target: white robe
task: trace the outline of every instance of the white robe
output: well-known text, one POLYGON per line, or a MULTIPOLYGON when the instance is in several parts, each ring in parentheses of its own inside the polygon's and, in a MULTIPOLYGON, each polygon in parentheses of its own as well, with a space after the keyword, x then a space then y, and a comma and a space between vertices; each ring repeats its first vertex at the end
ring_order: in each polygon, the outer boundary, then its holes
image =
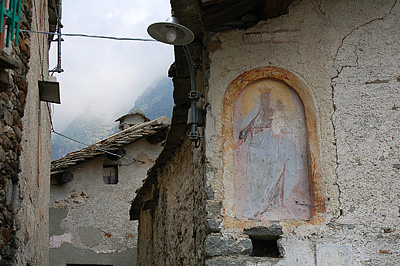
POLYGON ((246 200, 243 217, 261 219, 271 213, 270 212, 276 213, 277 217, 294 218, 290 211, 284 206, 290 195, 294 187, 299 181, 303 164, 298 136, 293 133, 293 131, 288 128, 288 124, 285 120, 283 114, 278 111, 274 111, 272 118, 272 122, 262 120, 264 111, 259 103, 246 115, 240 130, 239 138, 244 138, 244 143, 241 145, 246 145, 247 153, 246 188, 246 200), (243 134, 246 134, 245 139, 243 134))

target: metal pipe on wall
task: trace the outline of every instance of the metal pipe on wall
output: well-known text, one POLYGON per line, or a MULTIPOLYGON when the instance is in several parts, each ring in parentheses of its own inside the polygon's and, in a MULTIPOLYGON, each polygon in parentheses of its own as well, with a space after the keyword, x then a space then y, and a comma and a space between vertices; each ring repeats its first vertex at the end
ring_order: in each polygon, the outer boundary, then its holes
POLYGON ((61 62, 61 44, 62 40, 61 35, 61 29, 63 26, 61 22, 62 14, 62 0, 58 0, 57 5, 57 12, 56 10, 57 16, 57 32, 58 36, 57 41, 57 64, 55 68, 49 71, 50 72, 54 72, 61 73, 65 70, 62 69, 61 62))

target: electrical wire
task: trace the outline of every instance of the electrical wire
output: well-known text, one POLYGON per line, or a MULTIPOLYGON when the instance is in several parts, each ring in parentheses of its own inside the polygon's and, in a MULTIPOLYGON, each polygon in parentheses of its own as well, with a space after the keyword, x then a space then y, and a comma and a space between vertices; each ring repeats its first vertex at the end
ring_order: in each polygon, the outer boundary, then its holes
MULTIPOLYGON (((36 5, 34 0, 33 2, 33 6, 35 14, 34 13, 35 19, 36 29, 39 30, 39 24, 38 17, 40 17, 40 9, 38 15, 38 10, 36 5)), ((38 50, 40 62, 43 62, 42 57, 41 49, 40 44, 40 38, 41 37, 37 36, 38 48, 38 50)), ((41 65, 41 76, 42 80, 44 80, 44 76, 43 65, 41 65)), ((20 31, 26 32, 25 31, 27 30, 20 29, 20 31)), ((41 8, 39 5, 39 9, 41 8)))
MULTIPOLYGON (((37 171, 36 176, 37 186, 39 189, 40 185, 40 172, 41 164, 40 166, 41 154, 41 106, 39 103, 38 110, 38 118, 37 122, 38 130, 37 149, 37 166, 36 164, 37 171)), ((37 20, 41 19, 41 10, 42 2, 40 2, 39 10, 39 14, 38 15, 38 10, 36 4, 35 6, 35 1, 33 1, 34 14, 36 26, 36 29, 39 29, 39 21, 37 20)), ((38 51, 40 62, 42 62, 42 56, 41 49, 40 36, 37 36, 37 41, 38 51)), ((41 65, 41 79, 44 80, 44 74, 43 65, 41 65)), ((43 53, 44 51, 44 40, 43 42, 43 53)))
MULTIPOLYGON (((133 41, 156 41, 152 39, 130 38, 126 38, 107 36, 96 35, 80 34, 71 34, 61 33, 61 34, 53 32, 42 31, 38 31, 26 30, 20 29, 21 32, 34 33, 38 33, 45 34, 63 36, 81 37, 94 38, 100 38, 116 40, 133 41)), ((60 133, 55 130, 52 118, 51 108, 51 104, 48 103, 47 106, 50 124, 51 124, 51 132, 59 136, 88 147, 93 145, 85 143, 67 136, 60 133)), ((132 160, 132 163, 126 165, 130 165, 137 162, 144 163, 145 162, 132 157, 127 155, 123 156, 100 148, 92 147, 94 149, 105 153, 111 155, 116 156, 120 158, 128 159, 132 160)), ((37 10, 34 5, 35 13, 35 18, 36 28, 39 29, 37 10)), ((40 45, 39 36, 38 35, 39 51, 39 55, 41 62, 42 60, 40 45)), ((56 15, 59 19, 58 9, 56 9, 56 15)), ((43 68, 42 66, 42 80, 44 79, 43 68)), ((54 6, 56 6, 54 0, 53 1, 54 6)), ((58 24, 57 27, 61 27, 58 24)), ((35 6, 35 1, 33 3, 35 6)), ((44 45, 44 38, 43 43, 44 45)), ((44 51, 44 46, 43 49, 44 51)))
POLYGON ((104 39, 108 39, 122 41, 137 41, 152 42, 157 40, 151 39, 138 38, 120 37, 109 36, 99 35, 82 34, 68 33, 61 33, 61 34, 53 32, 41 31, 23 30, 21 30, 19 31, 31 33, 36 33, 45 34, 62 36, 75 37, 97 38, 104 39))
MULTIPOLYGON (((146 162, 137 159, 130 156, 126 155, 125 156, 111 152, 108 151, 100 148, 94 147, 92 147, 93 149, 106 153, 110 155, 116 156, 120 158, 129 159, 133 161, 133 163, 137 162, 144 163, 146 162)), ((52 132, 55 134, 67 139, 78 143, 84 145, 88 147, 92 145, 85 143, 67 136, 60 133, 54 130, 54 128, 52 128, 51 131, 52 132)))
MULTIPOLYGON (((42 52, 43 57, 44 57, 45 52, 45 45, 48 43, 45 40, 46 38, 43 34, 42 39, 42 48, 43 54, 42 52)), ((46 19, 44 15, 43 16, 41 11, 40 13, 41 15, 39 19, 41 19, 41 27, 46 27, 42 25, 46 25, 45 23, 45 19, 46 19)), ((41 64, 41 73, 42 81, 43 81, 45 77, 44 72, 44 64, 41 64)), ((45 7, 45 2, 43 2, 43 12, 45 7)), ((42 58, 40 58, 40 62, 43 62, 42 59, 42 58)), ((42 12, 42 8, 41 6, 41 10, 42 12)), ((39 45, 40 47, 40 44, 39 45)))
MULTIPOLYGON (((67 136, 55 131, 52 119, 51 109, 49 105, 51 104, 47 104, 49 118, 51 126, 51 132, 62 137, 67 139, 78 143, 87 147, 92 146, 92 145, 85 143, 67 136)), ((146 163, 145 162, 132 157, 128 155, 123 156, 119 154, 113 153, 106 150, 94 147, 91 147, 94 149, 111 155, 116 156, 120 158, 128 159, 132 160, 132 163, 126 165, 130 165, 137 162, 144 163, 146 163)), ((125 165, 120 165, 123 166, 127 166, 125 165)))
MULTIPOLYGON (((54 128, 53 127, 51 131, 56 134, 62 137, 78 143, 84 145, 88 147, 91 146, 91 145, 80 141, 67 136, 60 133, 54 130, 54 128)), ((104 152, 108 154, 117 156, 121 158, 123 157, 123 156, 107 151, 99 148, 95 148, 94 146, 94 149, 104 152)))
POLYGON ((53 115, 51 111, 53 110, 53 114, 54 112, 53 108, 51 108, 51 103, 48 102, 47 105, 48 112, 50 124, 51 124, 51 131, 54 129, 53 124, 52 117, 53 115))

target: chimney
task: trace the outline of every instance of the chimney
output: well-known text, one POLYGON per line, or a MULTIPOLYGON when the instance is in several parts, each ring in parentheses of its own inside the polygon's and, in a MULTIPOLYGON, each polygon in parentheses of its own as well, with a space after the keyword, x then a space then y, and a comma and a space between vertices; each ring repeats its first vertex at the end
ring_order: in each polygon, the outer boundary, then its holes
POLYGON ((117 119, 115 122, 120 122, 119 128, 121 132, 122 131, 130 127, 146 122, 150 121, 141 110, 136 110, 117 119))

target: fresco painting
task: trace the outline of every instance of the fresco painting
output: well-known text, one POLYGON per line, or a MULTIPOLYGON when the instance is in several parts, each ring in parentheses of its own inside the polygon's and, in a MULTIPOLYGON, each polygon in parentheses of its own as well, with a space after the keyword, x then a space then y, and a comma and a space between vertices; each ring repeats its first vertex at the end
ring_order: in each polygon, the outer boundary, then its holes
POLYGON ((303 104, 295 91, 282 82, 270 79, 263 79, 251 84, 244 89, 236 100, 233 121, 235 188, 234 212, 236 217, 243 219, 266 220, 302 219, 310 218, 311 213, 309 207, 311 203, 309 173, 307 133, 303 104))

